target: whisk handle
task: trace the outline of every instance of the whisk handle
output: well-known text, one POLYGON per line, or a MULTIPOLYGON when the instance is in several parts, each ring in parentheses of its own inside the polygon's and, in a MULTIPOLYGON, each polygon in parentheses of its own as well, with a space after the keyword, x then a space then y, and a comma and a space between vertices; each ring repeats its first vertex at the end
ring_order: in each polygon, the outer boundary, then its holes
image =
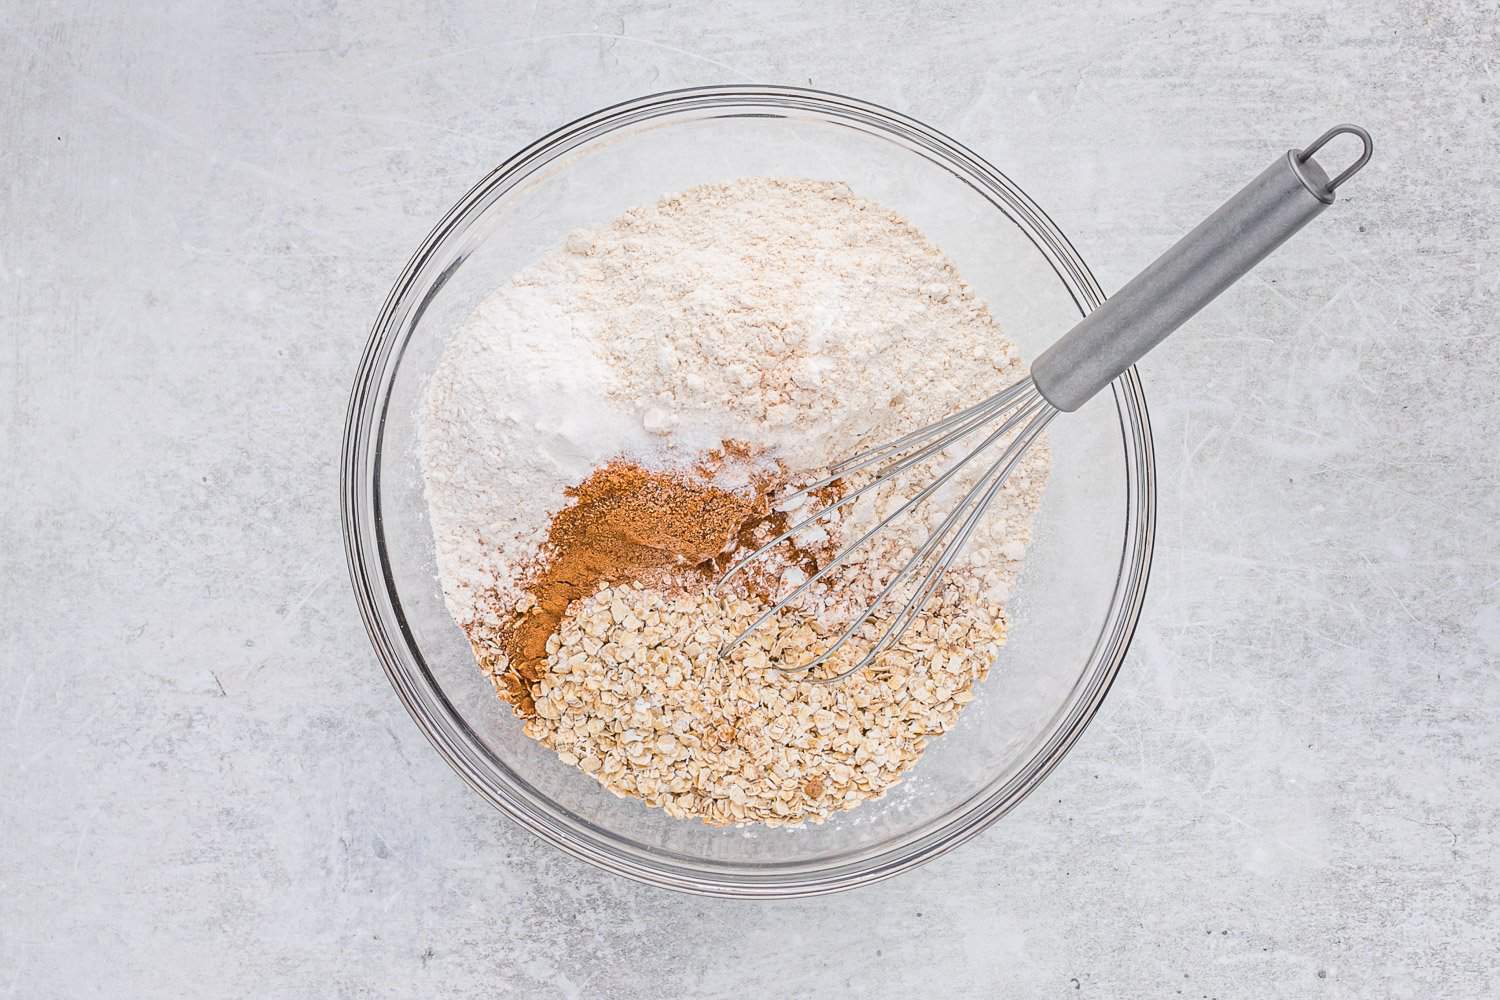
POLYGON ((1288 151, 1036 359, 1030 374, 1043 396, 1060 410, 1073 412, 1334 202, 1336 189, 1369 161, 1374 145, 1367 131, 1355 125, 1338 125, 1305 149, 1288 151), (1364 143, 1361 157, 1332 179, 1312 157, 1332 136, 1354 134, 1364 143))

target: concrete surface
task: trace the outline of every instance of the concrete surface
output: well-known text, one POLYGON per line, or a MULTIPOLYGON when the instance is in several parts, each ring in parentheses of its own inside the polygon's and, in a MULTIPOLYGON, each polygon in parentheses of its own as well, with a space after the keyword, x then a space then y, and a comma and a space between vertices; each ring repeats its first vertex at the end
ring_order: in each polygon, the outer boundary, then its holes
POLYGON ((11 0, 0 13, 0 425, 4 521, 0 544, 0 997, 651 997, 835 996, 1488 997, 1500 993, 1500 492, 1498 12, 1495 3, 1290 0, 1043 5, 733 2, 717 4, 37 2, 11 0), (540 131, 608 102, 667 87, 742 80, 801 83, 862 96, 914 113, 990 154, 1050 210, 1113 289, 1276 150, 1347 118, 1373 130, 1380 152, 1334 213, 1145 363, 1163 487, 1157 571, 1137 645, 1100 719, 1043 790, 980 840, 916 873, 848 896, 768 906, 694 899, 628 884, 563 857, 479 802, 426 744, 379 673, 348 594, 336 507, 339 432, 352 368, 385 289, 429 226, 480 174, 540 131))

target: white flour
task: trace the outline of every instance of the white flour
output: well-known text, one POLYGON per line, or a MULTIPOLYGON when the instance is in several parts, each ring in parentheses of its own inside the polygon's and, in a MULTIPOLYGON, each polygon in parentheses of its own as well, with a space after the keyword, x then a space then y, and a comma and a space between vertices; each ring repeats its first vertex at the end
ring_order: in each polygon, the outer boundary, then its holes
MULTIPOLYGON (((564 504, 563 489, 582 481, 599 462, 621 452, 643 452, 651 448, 650 436, 608 399, 609 373, 594 351, 584 317, 569 312, 568 284, 542 285, 516 282, 487 299, 448 345, 427 388, 420 424, 422 464, 443 590, 451 611, 460 625, 472 621, 478 596, 493 588, 505 594, 513 589, 512 569, 535 550, 545 536, 549 516, 564 504)), ((533 270, 532 278, 556 268, 554 260, 533 270)))
MULTIPOLYGON (((1024 376, 1025 370, 989 315, 941 252, 903 219, 832 182, 749 179, 690 190, 625 214, 600 230, 574 232, 564 247, 519 274, 488 298, 449 344, 429 385, 421 418, 422 460, 444 594, 460 625, 473 621, 486 591, 505 601, 517 595, 516 566, 537 551, 553 514, 568 502, 563 493, 608 458, 625 457, 656 468, 678 465, 729 438, 749 442, 795 470, 812 468, 950 412, 1024 376)), ((1023 465, 972 543, 967 564, 988 570, 986 584, 1001 601, 1016 571, 1046 469, 1046 453, 1038 449, 1023 465), (1008 552, 985 547, 1003 529, 1008 552)), ((880 511, 869 504, 854 519, 866 523, 880 511)))
POLYGON ((771 445, 794 468, 817 466, 864 433, 882 437, 900 425, 921 425, 1024 374, 987 313, 940 251, 904 220, 837 183, 750 179, 729 185, 701 187, 628 213, 598 233, 576 235, 569 245, 584 254, 573 261, 582 309, 596 318, 599 349, 620 375, 613 394, 621 404, 674 429, 726 422, 749 440, 771 445))

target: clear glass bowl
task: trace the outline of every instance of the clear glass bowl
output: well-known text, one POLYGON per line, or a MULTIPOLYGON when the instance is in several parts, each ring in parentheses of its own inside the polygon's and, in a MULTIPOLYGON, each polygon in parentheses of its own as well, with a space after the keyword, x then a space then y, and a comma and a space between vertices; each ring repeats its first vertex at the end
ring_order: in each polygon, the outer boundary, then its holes
POLYGON ((571 854, 615 873, 667 888, 725 896, 781 897, 837 891, 889 877, 954 848, 1011 810, 1059 763, 1095 713, 1121 665, 1141 608, 1152 551, 1155 498, 1151 437, 1141 385, 1133 369, 1079 412, 1056 419, 1049 430, 1055 465, 1011 612, 1011 639, 954 731, 934 741, 914 771, 886 797, 801 829, 709 828, 615 796, 529 739, 480 671, 441 599, 415 444, 416 402, 447 338, 485 295, 583 225, 602 224, 628 208, 693 185, 755 175, 839 180, 910 219, 949 254, 1026 357, 1033 357, 1104 298, 1095 279, 1058 228, 1015 184, 976 154, 920 122, 866 102, 820 92, 778 87, 721 87, 663 93, 604 109, 546 135, 492 171, 443 218, 408 263, 384 304, 356 376, 347 418, 342 467, 342 510, 351 578, 372 642, 398 695, 436 748, 472 787, 516 822, 571 854))

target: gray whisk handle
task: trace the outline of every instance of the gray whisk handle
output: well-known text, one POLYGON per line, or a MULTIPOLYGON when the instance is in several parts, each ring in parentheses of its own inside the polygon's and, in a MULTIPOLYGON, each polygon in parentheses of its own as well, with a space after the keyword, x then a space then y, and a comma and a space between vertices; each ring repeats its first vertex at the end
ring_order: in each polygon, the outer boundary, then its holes
POLYGON ((1030 374, 1044 397, 1059 410, 1073 412, 1335 201, 1335 189, 1367 163, 1374 147, 1368 133, 1357 125, 1337 125, 1305 149, 1288 151, 1036 359, 1030 374), (1333 136, 1346 133, 1359 137, 1364 145, 1361 157, 1332 180, 1312 156, 1333 136))

